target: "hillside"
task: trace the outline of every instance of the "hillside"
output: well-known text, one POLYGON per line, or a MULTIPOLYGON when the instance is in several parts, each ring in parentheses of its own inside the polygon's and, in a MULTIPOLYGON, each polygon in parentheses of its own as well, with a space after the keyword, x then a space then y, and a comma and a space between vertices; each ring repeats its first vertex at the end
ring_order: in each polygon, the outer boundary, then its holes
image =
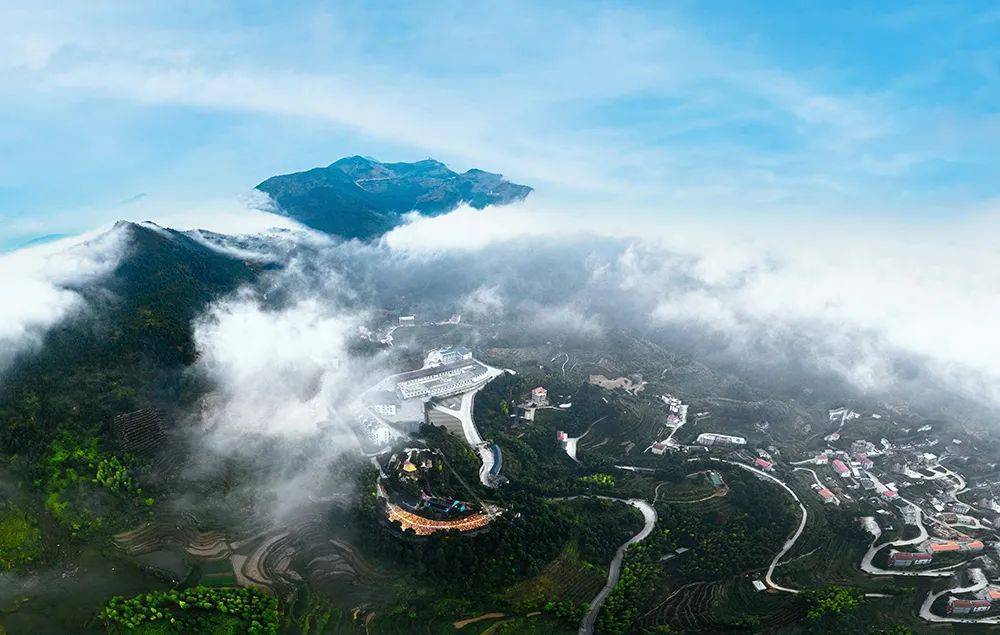
POLYGON ((225 256, 180 232, 152 226, 121 222, 111 231, 126 232, 126 251, 112 274, 80 290, 90 309, 51 330, 39 351, 22 355, 5 373, 0 389, 0 417, 6 424, 0 432, 0 447, 5 453, 34 455, 45 451, 59 430, 104 432, 116 413, 143 407, 177 389, 178 371, 195 359, 191 328, 192 319, 213 299, 254 278, 257 265, 225 256))

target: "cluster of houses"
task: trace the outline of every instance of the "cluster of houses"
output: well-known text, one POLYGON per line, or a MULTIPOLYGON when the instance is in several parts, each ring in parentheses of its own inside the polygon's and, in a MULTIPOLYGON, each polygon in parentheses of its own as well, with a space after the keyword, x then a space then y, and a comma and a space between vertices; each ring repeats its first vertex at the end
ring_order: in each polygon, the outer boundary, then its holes
POLYGON ((983 614, 991 611, 995 602, 1000 601, 1000 586, 987 583, 987 578, 982 569, 978 568, 971 568, 966 570, 969 584, 980 589, 964 597, 950 596, 947 601, 946 610, 949 615, 983 614))
POLYGON ((896 568, 929 565, 937 554, 952 553, 981 553, 985 547, 984 543, 979 539, 951 540, 929 539, 919 544, 916 551, 910 552, 891 550, 889 554, 889 566, 896 568))
POLYGON ((1000 586, 990 585, 977 593, 975 598, 960 598, 953 596, 949 598, 947 605, 947 613, 950 615, 979 614, 989 612, 993 607, 994 603, 1000 601, 1000 586))

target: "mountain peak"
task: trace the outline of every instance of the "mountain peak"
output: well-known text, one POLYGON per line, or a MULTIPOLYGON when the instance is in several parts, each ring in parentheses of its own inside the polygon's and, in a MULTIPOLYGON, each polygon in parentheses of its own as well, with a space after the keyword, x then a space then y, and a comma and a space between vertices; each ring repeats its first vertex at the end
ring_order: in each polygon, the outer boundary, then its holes
POLYGON ((451 170, 442 162, 429 158, 414 162, 383 163, 373 158, 356 155, 339 159, 327 167, 272 177, 258 185, 257 189, 270 195, 281 212, 313 228, 346 238, 373 239, 401 224, 403 215, 413 210, 429 216, 443 214, 464 203, 478 209, 491 205, 501 205, 521 200, 532 191, 530 187, 509 182, 501 175, 474 168, 460 174, 451 170))

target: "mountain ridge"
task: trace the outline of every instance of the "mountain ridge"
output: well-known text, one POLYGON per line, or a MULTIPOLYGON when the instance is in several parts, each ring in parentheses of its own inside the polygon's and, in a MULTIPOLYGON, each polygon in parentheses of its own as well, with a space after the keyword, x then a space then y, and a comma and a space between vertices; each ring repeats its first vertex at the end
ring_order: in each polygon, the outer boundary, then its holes
POLYGON ((372 240, 403 223, 404 214, 413 211, 430 216, 446 213, 465 203, 477 210, 491 205, 503 205, 522 200, 533 191, 531 187, 510 182, 501 175, 474 168, 462 173, 455 172, 439 161, 429 158, 414 162, 384 163, 372 158, 356 155, 342 158, 325 167, 271 177, 257 185, 255 189, 268 194, 277 206, 279 212, 312 228, 347 239, 372 240))

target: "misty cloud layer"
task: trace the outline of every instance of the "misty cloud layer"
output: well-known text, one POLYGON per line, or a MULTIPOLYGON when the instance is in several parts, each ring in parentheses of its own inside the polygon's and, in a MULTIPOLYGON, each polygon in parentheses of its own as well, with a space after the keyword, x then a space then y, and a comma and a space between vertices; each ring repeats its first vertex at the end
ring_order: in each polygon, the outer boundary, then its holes
POLYGON ((862 390, 885 391, 915 378, 930 379, 972 397, 998 403, 1000 392, 993 387, 1000 376, 1000 337, 987 318, 1000 308, 1000 257, 989 229, 996 220, 991 216, 971 217, 945 227, 913 223, 908 226, 828 226, 818 223, 773 225, 759 220, 748 226, 737 221, 715 224, 710 219, 656 220, 608 213, 592 224, 569 212, 548 209, 530 200, 523 204, 479 214, 466 209, 434 219, 420 219, 389 234, 384 241, 391 251, 412 262, 444 264, 461 279, 471 270, 481 276, 469 297, 480 294, 495 305, 537 313, 544 319, 564 313, 567 328, 588 330, 596 321, 608 328, 616 323, 683 333, 696 350, 718 362, 727 358, 767 365, 791 363, 837 373, 862 390))
MULTIPOLYGON (((358 327, 412 312, 423 322, 460 313, 486 348, 500 331, 529 346, 549 341, 565 347, 600 347, 608 335, 625 328, 682 355, 753 380, 761 390, 803 390, 819 384, 831 386, 830 399, 850 399, 853 394, 937 406, 956 396, 994 408, 1000 403, 1000 340, 987 319, 998 307, 998 255, 971 226, 892 233, 829 228, 817 238, 816 227, 756 228, 751 234, 701 221, 657 222, 635 218, 623 223, 585 223, 573 214, 532 203, 477 211, 464 208, 434 219, 415 216, 375 244, 338 240, 295 225, 271 224, 267 212, 239 236, 191 230, 188 235, 214 251, 268 265, 257 281, 213 302, 191 324, 198 360, 185 372, 206 394, 183 419, 190 443, 199 448, 188 467, 192 475, 225 477, 232 458, 254 469, 240 478, 229 507, 242 510, 249 499, 277 518, 336 488, 328 483, 331 463, 357 449, 349 411, 354 399, 388 373, 406 369, 421 351, 358 351, 358 327)), ((24 250, 0 258, 2 280, 23 302, 5 304, 0 338, 4 345, 2 361, 39 343, 50 326, 89 309, 78 290, 112 272, 127 247, 116 229, 84 240, 24 250)))
POLYGON ((48 329, 70 315, 88 309, 79 290, 114 270, 127 247, 122 232, 117 228, 105 231, 97 231, 83 236, 61 240, 0 255, 0 287, 3 291, 3 300, 0 304, 0 371, 19 353, 31 350, 39 345, 48 329))

